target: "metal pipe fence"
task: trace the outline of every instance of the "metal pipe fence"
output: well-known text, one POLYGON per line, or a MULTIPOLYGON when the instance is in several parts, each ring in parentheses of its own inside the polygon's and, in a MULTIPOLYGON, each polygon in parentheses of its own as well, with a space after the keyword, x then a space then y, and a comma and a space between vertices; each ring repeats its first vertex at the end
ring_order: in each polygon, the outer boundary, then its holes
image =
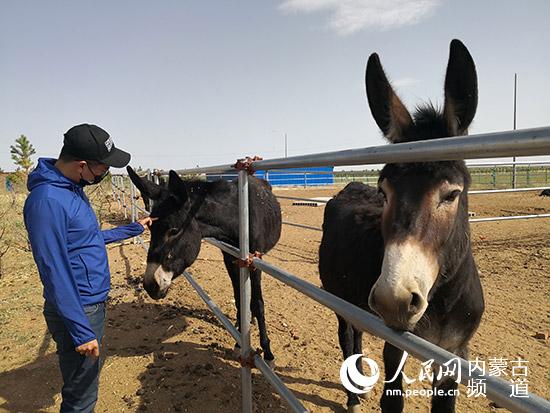
MULTIPOLYGON (((516 170, 516 181, 521 187, 538 188, 543 186, 550 187, 550 162, 526 162, 518 161, 514 163, 501 162, 478 164, 466 164, 469 169, 472 182, 471 186, 472 190, 483 191, 502 189, 509 187, 513 189, 518 188, 513 183, 513 166, 516 170)), ((364 171, 330 171, 294 170, 283 170, 276 173, 269 173, 269 171, 258 171, 258 177, 266 180, 273 186, 278 188, 299 187, 307 188, 312 187, 323 187, 342 186, 352 182, 360 182, 370 185, 376 185, 380 170, 364 171)), ((237 172, 227 174, 200 174, 198 178, 210 181, 218 179, 232 180, 237 178, 237 172)))
MULTIPOLYGON (((510 156, 550 155, 550 127, 454 138, 448 138, 344 151, 332 152, 252 162, 250 171, 331 165, 375 164, 393 162, 409 162, 484 158, 510 156)), ((408 332, 397 332, 385 326, 381 320, 368 312, 345 301, 263 260, 253 257, 252 265, 336 312, 357 327, 379 337, 404 350, 423 361, 431 360, 440 365, 456 359, 460 367, 455 375, 465 385, 469 379, 485 379, 487 397, 502 406, 515 412, 534 412, 550 411, 550 404, 547 400, 530 393, 527 398, 510 397, 509 383, 495 377, 486 377, 468 368, 468 362, 445 350, 408 332)), ((240 275, 241 303, 241 333, 234 331, 229 321, 196 282, 192 282, 188 273, 186 278, 233 336, 240 334, 241 358, 251 356, 250 337, 250 280, 247 267, 242 267, 240 275)), ((239 196, 239 248, 211 239, 205 240, 237 258, 249 259, 248 190, 248 174, 243 169, 238 174, 239 196)), ((254 363, 294 411, 299 412, 307 411, 262 359, 256 355, 253 359, 254 363)), ((252 412, 250 368, 243 362, 242 369, 242 411, 248 413, 252 412)), ((224 173, 235 170, 231 164, 204 168, 186 169, 177 172, 181 174, 214 173, 224 173)), ((122 205, 126 208, 123 196, 122 205)))

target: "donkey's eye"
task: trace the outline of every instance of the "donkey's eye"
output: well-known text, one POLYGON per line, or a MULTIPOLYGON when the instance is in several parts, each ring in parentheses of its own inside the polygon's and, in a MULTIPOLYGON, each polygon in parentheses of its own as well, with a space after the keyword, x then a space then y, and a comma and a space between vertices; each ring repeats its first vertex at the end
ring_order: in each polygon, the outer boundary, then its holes
POLYGON ((169 237, 175 236, 179 231, 178 228, 171 228, 166 232, 166 236, 169 237))
POLYGON ((461 192, 460 190, 454 190, 454 191, 447 193, 441 200, 441 204, 445 203, 449 204, 453 202, 459 196, 461 192))
POLYGON ((167 255, 167 259, 172 259, 173 257, 172 251, 171 253, 170 251, 167 255))

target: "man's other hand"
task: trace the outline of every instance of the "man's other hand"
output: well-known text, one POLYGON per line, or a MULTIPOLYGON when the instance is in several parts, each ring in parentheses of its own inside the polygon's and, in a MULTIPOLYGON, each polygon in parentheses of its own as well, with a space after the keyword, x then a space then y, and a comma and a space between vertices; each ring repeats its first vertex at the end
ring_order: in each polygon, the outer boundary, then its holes
POLYGON ((87 356, 91 356, 96 358, 99 357, 99 348, 98 341, 95 339, 91 341, 83 344, 77 347, 76 348, 75 350, 82 355, 87 356))

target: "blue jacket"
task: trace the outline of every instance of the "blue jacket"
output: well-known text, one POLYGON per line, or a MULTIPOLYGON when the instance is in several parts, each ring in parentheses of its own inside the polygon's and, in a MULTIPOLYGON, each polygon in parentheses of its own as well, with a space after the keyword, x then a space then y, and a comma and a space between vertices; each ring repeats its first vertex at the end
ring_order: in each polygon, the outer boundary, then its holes
POLYGON ((143 232, 143 226, 137 222, 108 230, 100 230, 95 214, 81 186, 67 178, 54 166, 55 159, 40 158, 35 170, 29 175, 27 185, 30 193, 26 200, 24 208, 24 218, 35 261, 44 287, 43 295, 45 299, 56 307, 66 326, 76 347, 96 338, 83 309, 84 305, 94 304, 106 300, 110 287, 110 275, 105 244, 136 236, 143 232))

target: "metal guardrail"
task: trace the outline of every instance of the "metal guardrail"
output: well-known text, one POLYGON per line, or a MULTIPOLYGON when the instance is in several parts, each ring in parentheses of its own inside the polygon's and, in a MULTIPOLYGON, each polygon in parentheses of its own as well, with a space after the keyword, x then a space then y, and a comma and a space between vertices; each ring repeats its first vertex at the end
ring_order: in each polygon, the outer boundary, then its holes
POLYGON ((506 193, 521 192, 539 191, 550 188, 550 186, 545 186, 547 187, 540 187, 518 188, 501 189, 483 190, 477 190, 469 191, 469 195, 484 194, 506 193))
MULTIPOLYGON (((550 155, 550 127, 496 133, 396 144, 386 146, 325 153, 252 162, 251 170, 265 170, 332 165, 378 164, 392 162, 409 162, 484 158, 510 156, 550 155)), ((257 258, 252 258, 254 266, 336 312, 360 329, 378 336, 422 360, 433 359, 435 363, 442 364, 457 358, 457 356, 408 332, 397 332, 385 326, 381 320, 369 313, 285 271, 257 258)), ((476 371, 471 373, 466 360, 459 358, 462 372, 469 372, 460 376, 462 384, 468 378, 482 378, 486 380, 486 393, 489 399, 515 412, 536 413, 550 410, 550 402, 531 393, 528 398, 513 398, 509 396, 509 383, 495 377, 480 377, 476 371)), ((248 239, 248 173, 242 169, 239 173, 239 235, 240 249, 212 239, 204 240, 243 260, 249 256, 248 239)), ((241 295, 241 354, 244 358, 250 354, 250 287, 249 270, 245 267, 240 271, 241 295)), ((294 411, 301 412, 306 411, 300 403, 260 358, 256 356, 253 360, 255 364, 294 411)), ((249 413, 252 409, 252 395, 250 370, 245 364, 242 368, 242 412, 249 413)), ((234 171, 232 164, 211 167, 179 170, 179 174, 220 173, 234 171)), ((199 294, 211 309, 216 309, 209 297, 199 294)), ((216 317, 224 316, 215 310, 216 317)), ((227 320, 223 324, 227 328, 227 320)))
MULTIPOLYGON (((550 127, 545 127, 457 137, 452 137, 386 145, 357 149, 319 153, 315 154, 257 161, 253 162, 253 170, 274 170, 305 167, 378 164, 404 162, 415 162, 493 158, 500 157, 549 155, 550 137, 550 127)), ((233 164, 217 166, 176 170, 178 174, 221 173, 234 172, 233 164)), ((164 175, 169 172, 161 171, 164 175)))

